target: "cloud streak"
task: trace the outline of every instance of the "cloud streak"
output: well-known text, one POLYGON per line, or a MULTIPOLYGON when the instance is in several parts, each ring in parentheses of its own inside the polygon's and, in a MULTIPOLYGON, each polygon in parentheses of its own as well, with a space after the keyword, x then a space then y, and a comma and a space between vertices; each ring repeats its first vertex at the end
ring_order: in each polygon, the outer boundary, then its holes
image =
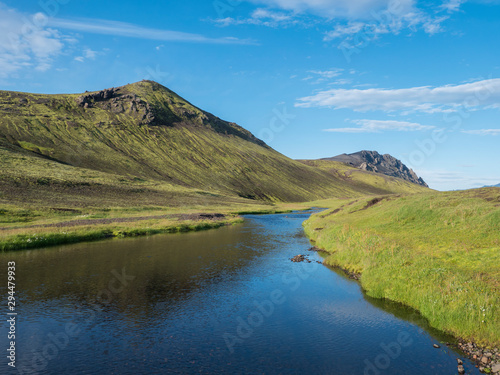
POLYGON ((423 125, 416 123, 400 121, 390 120, 380 120, 362 119, 360 120, 352 120, 351 122, 358 125, 358 127, 336 128, 326 129, 322 130, 327 132, 350 133, 379 133, 383 131, 417 131, 430 130, 436 128, 433 126, 423 125))
POLYGON ((463 130, 462 133, 474 135, 479 135, 486 136, 488 135, 493 136, 500 135, 500 129, 480 129, 476 130, 463 130))
POLYGON ((148 28, 128 23, 110 20, 92 19, 67 19, 55 18, 49 20, 49 26, 70 30, 105 35, 121 36, 135 38, 164 41, 200 43, 217 44, 255 44, 255 41, 249 40, 245 40, 232 37, 212 38, 197 34, 168 30, 148 28))
POLYGON ((500 108, 500 79, 488 79, 475 82, 457 85, 448 85, 436 87, 426 86, 398 89, 382 89, 374 88, 362 90, 358 89, 332 89, 319 92, 313 95, 297 99, 295 106, 304 108, 321 107, 328 107, 336 109, 349 109, 362 112, 371 111, 383 111, 387 112, 400 111, 416 111, 429 113, 458 111, 462 107, 472 110, 476 110, 488 108, 500 108))
POLYGON ((273 27, 273 28, 295 24, 298 22, 294 14, 287 12, 280 12, 272 11, 268 9, 259 8, 252 12, 249 18, 239 19, 229 17, 217 19, 213 21, 216 25, 224 27, 228 26, 239 25, 253 25, 273 27))

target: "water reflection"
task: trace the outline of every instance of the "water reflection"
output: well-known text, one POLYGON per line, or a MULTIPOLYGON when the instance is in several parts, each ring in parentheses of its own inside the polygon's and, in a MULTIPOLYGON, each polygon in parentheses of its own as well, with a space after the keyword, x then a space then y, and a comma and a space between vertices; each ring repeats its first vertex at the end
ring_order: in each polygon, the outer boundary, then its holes
POLYGON ((311 259, 322 259, 315 253, 307 253, 310 244, 301 231, 301 223, 308 217, 307 213, 249 217, 244 224, 203 232, 81 244, 0 255, 4 263, 13 260, 17 262, 20 311, 18 346, 18 363, 28 371, 36 368, 38 373, 47 374, 265 373, 361 374, 365 373, 404 374, 438 374, 456 371, 456 354, 432 349, 432 342, 450 339, 431 329, 417 313, 398 305, 364 296, 358 284, 321 265, 289 262, 296 254, 308 254, 311 259), (373 363, 384 353, 381 345, 396 342, 402 331, 408 334, 412 344, 402 350, 383 371, 373 363), (60 348, 55 356, 46 356, 46 348, 65 332, 68 323, 74 324, 80 331, 60 348), (279 303, 271 302, 275 291, 281 292, 279 303), (368 362, 376 367, 367 370, 368 362), (43 359, 36 363, 36 354, 43 359))

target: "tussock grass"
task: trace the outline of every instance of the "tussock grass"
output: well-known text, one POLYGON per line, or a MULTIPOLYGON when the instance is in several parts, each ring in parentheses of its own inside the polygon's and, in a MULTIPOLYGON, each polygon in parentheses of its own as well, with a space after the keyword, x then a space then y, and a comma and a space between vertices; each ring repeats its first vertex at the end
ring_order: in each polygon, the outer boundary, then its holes
POLYGON ((11 251, 37 248, 63 244, 67 244, 79 242, 100 240, 108 238, 121 238, 142 236, 166 233, 178 233, 211 229, 242 222, 242 218, 235 216, 230 216, 217 220, 203 220, 199 221, 185 220, 147 220, 130 223, 84 226, 64 228, 42 228, 30 229, 22 228, 5 231, 0 239, 0 251, 11 251))
POLYGON ((329 202, 332 209, 312 216, 304 225, 307 235, 331 254, 326 260, 327 264, 339 266, 350 271, 362 273, 361 283, 370 296, 398 301, 417 309, 428 319, 431 325, 465 339, 474 340, 481 344, 498 346, 500 342, 500 188, 487 188, 460 192, 429 193, 406 196, 386 196, 379 200, 368 198, 348 201, 338 200, 329 202))

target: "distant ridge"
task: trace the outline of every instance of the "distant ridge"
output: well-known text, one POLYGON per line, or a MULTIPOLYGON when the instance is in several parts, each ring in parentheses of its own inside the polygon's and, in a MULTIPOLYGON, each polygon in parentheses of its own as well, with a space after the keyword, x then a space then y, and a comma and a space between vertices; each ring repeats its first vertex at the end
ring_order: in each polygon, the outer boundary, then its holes
POLYGON ((195 106, 164 86, 152 81, 142 81, 124 86, 79 94, 44 95, 7 91, 0 91, 0 177, 0 201, 32 201, 69 202, 83 205, 98 201, 100 205, 126 206, 134 202, 151 202, 162 205, 183 205, 199 201, 198 196, 225 202, 236 199, 272 202, 284 201, 294 202, 336 197, 415 192, 423 189, 406 181, 381 177, 375 173, 365 172, 364 180, 360 181, 291 159, 274 150, 241 126, 221 119, 195 106))
POLYGON ((427 188, 428 186, 422 178, 418 177, 414 171, 410 169, 399 160, 388 154, 381 155, 376 151, 368 151, 364 150, 359 152, 350 154, 344 154, 329 158, 320 159, 323 160, 342 162, 362 170, 380 173, 389 176, 400 178, 427 188))

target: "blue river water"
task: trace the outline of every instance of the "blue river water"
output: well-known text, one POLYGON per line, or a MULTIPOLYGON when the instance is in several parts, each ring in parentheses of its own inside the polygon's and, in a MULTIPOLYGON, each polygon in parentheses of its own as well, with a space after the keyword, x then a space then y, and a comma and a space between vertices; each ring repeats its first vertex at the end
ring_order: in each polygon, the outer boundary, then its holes
MULTIPOLYGON (((417 312, 394 303, 365 296, 358 282, 346 278, 344 274, 318 263, 322 261, 320 254, 307 250, 312 246, 301 229, 310 212, 246 217, 245 223, 209 231, 87 243, 0 254, 5 271, 9 261, 16 261, 18 312, 16 331, 16 369, 10 368, 4 355, 0 373, 11 374, 329 374, 368 375, 391 374, 457 374, 457 358, 462 358, 468 374, 480 374, 473 365, 447 346, 453 339, 431 328, 417 312), (294 263, 289 259, 298 254, 306 254, 312 262, 294 263)), ((0 343, 8 350, 7 330, 4 324, 0 343)), ((2 282, 1 292, 4 297, 8 293, 2 282)))

